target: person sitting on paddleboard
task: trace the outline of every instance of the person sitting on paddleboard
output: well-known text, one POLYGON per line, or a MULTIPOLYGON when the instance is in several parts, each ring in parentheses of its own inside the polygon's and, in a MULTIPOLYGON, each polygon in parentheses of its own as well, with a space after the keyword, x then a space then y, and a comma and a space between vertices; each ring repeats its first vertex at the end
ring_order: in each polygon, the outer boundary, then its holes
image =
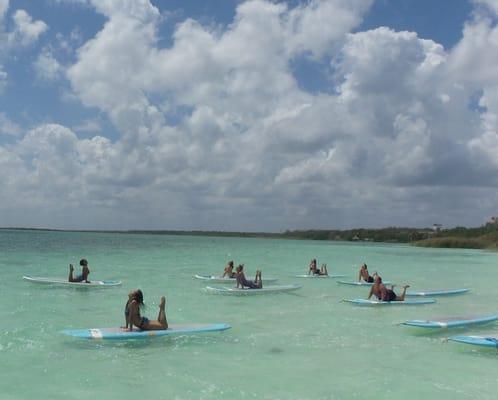
POLYGON ((225 277, 230 278, 236 278, 237 274, 237 273, 233 271, 234 266, 234 262, 230 260, 224 270, 224 272, 222 276, 223 279, 225 277))
POLYGON ((150 320, 146 317, 141 316, 140 309, 144 306, 143 297, 143 292, 138 288, 137 290, 130 292, 128 296, 128 300, 125 306, 125 312, 126 324, 125 329, 132 331, 134 326, 142 330, 164 330, 168 329, 168 325, 165 312, 165 305, 166 301, 164 296, 161 297, 159 307, 159 312, 157 320, 150 320))
POLYGON ((369 283, 374 283, 374 278, 376 274, 375 272, 373 276, 371 276, 369 275, 368 268, 366 264, 365 263, 360 267, 358 279, 359 283, 362 279, 366 282, 369 283))
POLYGON ((374 283, 371 287, 370 292, 368 298, 369 299, 374 295, 378 300, 382 300, 383 296, 385 297, 385 293, 386 289, 384 284, 382 282, 382 278, 377 274, 375 274, 374 283))
POLYGON ((82 273, 76 277, 73 276, 74 268, 72 264, 69 265, 69 274, 68 281, 71 282, 81 282, 90 283, 88 279, 88 275, 90 274, 90 271, 88 267, 88 263, 86 259, 81 259, 79 264, 82 268, 82 273))
POLYGON ((243 271, 243 264, 242 264, 237 267, 236 272, 237 270, 237 283, 236 287, 239 288, 239 284, 242 289, 245 287, 247 287, 251 289, 262 289, 263 287, 261 275, 261 271, 260 270, 256 270, 256 275, 254 281, 247 280, 243 271))
POLYGON ((312 259, 310 263, 309 268, 308 275, 312 274, 313 275, 328 275, 327 266, 326 264, 322 264, 319 270, 317 267, 317 263, 316 259, 312 259))

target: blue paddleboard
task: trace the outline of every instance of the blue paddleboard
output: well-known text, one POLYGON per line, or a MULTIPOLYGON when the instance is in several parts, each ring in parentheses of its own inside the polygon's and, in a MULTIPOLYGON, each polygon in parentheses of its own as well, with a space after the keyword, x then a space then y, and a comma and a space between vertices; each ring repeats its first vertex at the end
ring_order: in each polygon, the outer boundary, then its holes
POLYGON ((485 315, 487 316, 462 317, 446 318, 430 320, 411 320, 403 322, 402 324, 407 326, 423 328, 442 329, 448 328, 463 327, 473 325, 485 324, 491 322, 498 320, 498 315, 485 315))
POLYGON ((418 291, 408 291, 406 292, 406 296, 438 296, 453 295, 462 294, 467 292, 471 289, 467 288, 463 288, 459 289, 438 290, 418 291))
POLYGON ((424 299, 416 300, 406 299, 403 301, 389 301, 391 302, 385 301, 374 300, 362 299, 346 299, 343 301, 352 303, 357 305, 370 306, 378 306, 401 305, 418 305, 431 304, 437 301, 434 299, 424 299))
POLYGON ((448 340, 460 343, 468 344, 477 346, 486 347, 498 348, 498 334, 493 334, 491 335, 479 335, 473 336, 460 335, 449 337, 448 340))
MULTIPOLYGON (((345 281, 341 280, 336 282, 340 283, 339 284, 355 286, 371 286, 375 283, 366 282, 362 281, 345 281)), ((382 283, 386 285, 390 285, 392 283, 389 281, 383 281, 382 283)))
POLYGON ((66 329, 61 332, 72 337, 86 339, 122 340, 137 339, 143 339, 166 336, 193 334, 223 331, 232 327, 230 325, 223 323, 218 323, 214 324, 171 324, 167 330, 151 330, 147 331, 141 330, 128 331, 120 328, 106 328, 84 329, 66 329))

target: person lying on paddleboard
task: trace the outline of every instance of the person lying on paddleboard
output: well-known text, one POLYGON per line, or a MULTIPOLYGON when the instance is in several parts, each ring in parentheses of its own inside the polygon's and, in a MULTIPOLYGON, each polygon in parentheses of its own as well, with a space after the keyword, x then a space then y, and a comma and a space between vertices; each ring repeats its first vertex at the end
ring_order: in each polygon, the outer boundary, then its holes
POLYGON ((164 330, 168 329, 168 325, 165 312, 165 305, 166 301, 164 296, 161 297, 159 307, 159 312, 157 320, 150 320, 146 317, 140 315, 140 309, 144 306, 142 290, 138 289, 130 292, 128 296, 128 300, 125 306, 125 318, 126 326, 121 328, 132 331, 134 326, 142 330, 164 330))
POLYGON ((225 277, 230 278, 236 278, 237 274, 237 273, 233 271, 234 265, 234 261, 229 261, 227 265, 224 270, 224 272, 222 276, 223 279, 225 277))
POLYGON ((360 267, 358 279, 359 283, 362 279, 366 282, 369 283, 374 283, 375 280, 374 280, 376 273, 372 276, 369 274, 367 265, 365 263, 360 267))
POLYGON ((237 270, 237 277, 236 279, 237 283, 236 288, 239 288, 239 284, 242 289, 245 287, 247 287, 251 289, 262 289, 263 287, 261 275, 261 271, 260 270, 256 270, 256 275, 254 281, 247 280, 243 271, 243 264, 242 264, 237 267, 236 272, 237 270))
POLYGON ((312 259, 310 263, 309 268, 308 275, 312 274, 313 275, 328 275, 327 267, 326 264, 322 264, 319 270, 317 267, 317 263, 316 259, 312 259))
POLYGON ((68 281, 71 282, 78 282, 91 283, 88 279, 88 275, 90 274, 90 271, 88 267, 88 263, 86 259, 81 259, 79 264, 82 268, 82 273, 79 275, 75 277, 73 276, 74 268, 72 264, 69 265, 69 274, 68 281))

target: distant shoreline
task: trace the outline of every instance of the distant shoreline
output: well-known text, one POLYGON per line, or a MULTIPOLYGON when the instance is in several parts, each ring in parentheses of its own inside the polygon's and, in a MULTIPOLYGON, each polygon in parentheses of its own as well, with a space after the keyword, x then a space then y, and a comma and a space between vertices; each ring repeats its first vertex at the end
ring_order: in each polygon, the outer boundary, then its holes
POLYGON ((36 231, 55 232, 133 234, 221 237, 262 238, 308 240, 336 241, 391 243, 404 243, 421 247, 483 249, 498 250, 498 226, 489 224, 478 228, 457 227, 436 232, 430 228, 417 228, 391 227, 375 229, 362 228, 346 230, 288 230, 280 233, 270 232, 207 231, 199 230, 186 231, 182 230, 95 230, 73 229, 38 228, 1 227, 0 231, 36 231))
POLYGON ((303 230, 288 230, 280 233, 272 232, 256 232, 222 231, 186 230, 97 230, 75 229, 35 228, 5 227, 0 227, 0 231, 4 230, 23 231, 69 232, 96 233, 137 234, 172 235, 207 236, 234 237, 272 238, 289 239, 299 239, 333 241, 374 242, 399 243, 406 243, 417 240, 428 238, 432 230, 428 228, 400 228, 392 227, 376 229, 367 229, 363 228, 347 230, 321 230, 317 229, 303 230))

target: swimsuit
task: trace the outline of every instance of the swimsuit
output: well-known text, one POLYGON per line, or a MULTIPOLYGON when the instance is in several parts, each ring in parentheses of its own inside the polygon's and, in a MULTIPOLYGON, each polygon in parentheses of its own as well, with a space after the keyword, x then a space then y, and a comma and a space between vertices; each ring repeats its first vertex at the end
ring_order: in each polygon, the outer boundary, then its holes
POLYGON ((147 317, 143 317, 142 316, 141 321, 139 328, 143 330, 144 329, 144 325, 148 324, 149 323, 149 319, 147 317))
POLYGON ((369 276, 366 282, 371 283, 375 282, 374 281, 374 278, 371 276, 369 276))
POLYGON ((387 296, 387 297, 385 301, 395 301, 397 296, 393 290, 388 289, 386 290, 387 296))

